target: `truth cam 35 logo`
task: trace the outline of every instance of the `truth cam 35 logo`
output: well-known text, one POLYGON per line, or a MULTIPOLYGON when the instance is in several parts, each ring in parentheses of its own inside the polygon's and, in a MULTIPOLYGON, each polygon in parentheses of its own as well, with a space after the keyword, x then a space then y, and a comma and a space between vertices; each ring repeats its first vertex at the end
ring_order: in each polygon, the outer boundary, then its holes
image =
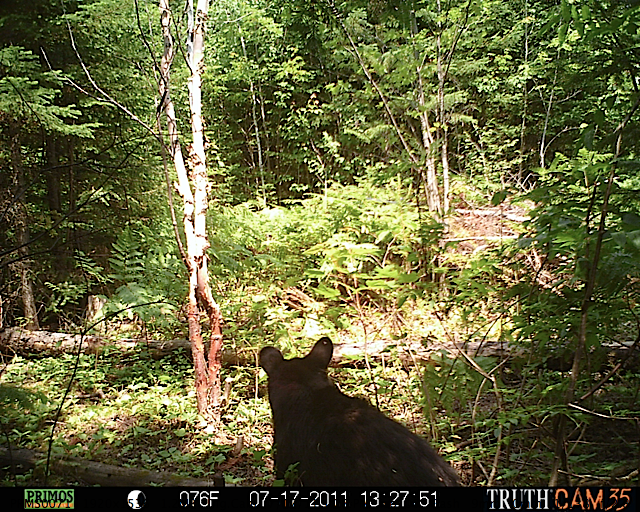
POLYGON ((564 488, 522 489, 487 489, 486 504, 486 510, 505 511, 503 510, 534 511, 602 511, 617 512, 625 510, 631 510, 635 502, 635 489, 627 488, 615 488, 564 488))

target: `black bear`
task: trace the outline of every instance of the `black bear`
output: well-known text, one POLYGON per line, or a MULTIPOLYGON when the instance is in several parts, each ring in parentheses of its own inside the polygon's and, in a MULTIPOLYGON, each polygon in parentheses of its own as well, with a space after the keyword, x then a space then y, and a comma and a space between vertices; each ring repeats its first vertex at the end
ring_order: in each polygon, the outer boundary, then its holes
POLYGON ((297 479, 292 483, 308 486, 452 486, 460 484, 458 476, 452 468, 427 442, 396 422, 386 417, 364 400, 347 396, 340 392, 328 377, 326 370, 332 356, 333 344, 329 338, 323 336, 306 357, 284 360, 280 351, 273 347, 264 347, 260 354, 260 364, 268 376, 269 397, 273 415, 276 477, 282 480, 289 465, 297 463, 297 479))

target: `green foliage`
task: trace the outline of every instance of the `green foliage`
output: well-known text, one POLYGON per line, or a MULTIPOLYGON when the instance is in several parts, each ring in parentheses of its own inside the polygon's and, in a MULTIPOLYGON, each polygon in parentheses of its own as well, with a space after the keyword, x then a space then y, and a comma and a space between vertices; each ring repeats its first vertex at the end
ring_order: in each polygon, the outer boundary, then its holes
POLYGON ((359 187, 332 187, 325 201, 338 226, 343 226, 325 240, 307 249, 306 255, 315 257, 315 265, 305 271, 305 275, 318 281, 317 294, 329 299, 338 298, 344 289, 353 300, 353 293, 372 292, 378 294, 392 293, 401 301, 405 301, 407 293, 412 293, 410 285, 434 269, 420 265, 420 252, 426 248, 433 250, 437 239, 421 220, 415 208, 401 189, 393 189, 393 185, 383 188, 374 187, 364 180, 359 187))
MULTIPOLYGON (((366 396, 395 413, 425 391, 424 410, 433 437, 470 442, 454 457, 474 460, 488 483, 491 464, 498 460, 495 484, 546 484, 550 465, 547 434, 560 416, 585 434, 598 423, 565 404, 569 377, 566 371, 576 352, 590 272, 597 269, 587 314, 586 345, 575 392, 578 397, 611 371, 607 344, 636 339, 640 248, 639 155, 637 56, 640 9, 635 3, 504 1, 335 2, 335 6, 371 79, 365 72, 341 25, 326 2, 214 2, 209 13, 203 97, 212 189, 208 213, 210 270, 215 295, 224 310, 226 345, 242 353, 273 339, 297 355, 315 331, 357 338, 360 332, 388 339, 499 343, 512 358, 473 360, 499 378, 493 390, 466 361, 436 355, 420 377, 404 380, 386 367, 340 370, 338 377, 350 393, 366 396), (520 240, 487 250, 444 239, 457 238, 455 216, 442 222, 423 213, 423 163, 447 149, 454 209, 489 205, 506 212, 521 200, 532 215, 520 240), (285 299, 290 286, 316 297, 313 304, 292 309, 285 299), (604 193, 614 170, 600 253, 595 257, 604 193), (616 129, 624 123, 619 150, 616 129), (438 56, 447 73, 439 75, 438 56), (435 138, 428 155, 427 136, 435 138)), ((153 68, 162 50, 155 3, 106 0, 65 3, 37 1, 0 8, 0 168, 0 242, 3 324, 13 326, 21 316, 21 264, 29 264, 42 324, 52 329, 81 325, 88 295, 109 297, 103 316, 114 312, 166 337, 184 329, 178 310, 188 290, 166 205, 165 179, 156 141, 112 105, 96 98, 92 81, 150 125, 156 123, 157 83, 153 68), (17 229, 20 207, 31 231, 26 253, 17 229), (66 23, 71 27, 78 54, 71 47, 66 23)), ((205 476, 231 460, 230 449, 190 437, 196 423, 186 357, 153 361, 139 352, 104 359, 83 357, 56 451, 184 472, 205 476), (85 398, 104 389, 104 404, 85 398)), ((30 395, 32 388, 58 399, 73 359, 13 360, 0 388, 0 407, 11 427, 11 441, 42 447, 52 409, 30 395)), ((237 391, 223 420, 232 435, 248 430, 247 439, 263 439, 269 416, 268 405, 254 388, 255 369, 226 369, 237 391)), ((637 417, 638 372, 617 370, 589 400, 595 413, 637 417)), ((591 445, 570 439, 572 472, 596 474, 617 464, 591 445)), ((179 86, 172 90, 186 152, 188 99, 179 86)), ((269 448, 257 443, 240 453, 267 480, 263 458, 269 448)), ((188 79, 184 67, 174 73, 178 85, 188 79)))
POLYGON ((46 283, 46 287, 51 291, 51 297, 49 303, 47 306, 46 311, 60 316, 64 316, 66 308, 70 305, 79 305, 79 301, 87 292, 87 288, 85 283, 81 283, 77 284, 72 282, 66 281, 67 282, 55 283, 46 283))
MULTIPOLYGON (((516 315, 517 325, 523 325, 525 338, 529 336, 532 315, 541 320, 533 329, 537 340, 552 349, 549 354, 561 351, 573 352, 580 321, 580 308, 596 243, 598 222, 601 216, 600 203, 593 199, 603 192, 610 169, 610 155, 604 155, 582 149, 576 159, 569 159, 559 156, 549 170, 542 173, 540 186, 528 195, 542 206, 534 212, 534 234, 519 241, 521 247, 534 248, 547 256, 554 281, 553 288, 540 290, 533 282, 529 293, 530 301, 520 315, 516 315)), ((603 340, 612 335, 621 321, 633 316, 629 301, 634 282, 640 274, 635 241, 637 237, 637 213, 640 209, 640 202, 629 199, 633 196, 624 184, 635 173, 634 166, 622 167, 610 204, 605 226, 606 232, 599 257, 588 337, 589 349, 596 350, 603 340)))
POLYGON ((32 409, 48 399, 46 397, 42 392, 36 392, 15 386, 8 385, 0 385, 0 410, 10 405, 16 406, 22 409, 32 409))
MULTIPOLYGON (((196 434, 198 418, 194 399, 192 363, 182 351, 160 359, 153 359, 142 346, 140 350, 107 352, 97 356, 80 356, 75 379, 55 432, 53 448, 54 455, 74 456, 111 463, 118 463, 155 470, 169 470, 182 476, 208 478, 219 471, 219 466, 232 458, 230 446, 216 444, 216 435, 196 434)), ((3 374, 3 382, 0 388, 0 406, 10 444, 38 450, 45 446, 51 433, 50 421, 68 384, 69 370, 75 362, 75 356, 63 355, 59 357, 27 360, 16 358, 3 374), (36 387, 39 391, 35 393, 29 390, 36 387)), ((233 386, 229 399, 233 406, 227 411, 229 432, 245 431, 247 436, 257 426, 266 425, 271 414, 265 397, 254 402, 253 390, 249 389, 254 377, 253 373, 240 370, 233 375, 233 386)), ((247 457, 247 466, 252 467, 255 460, 268 450, 268 446, 255 445, 244 448, 241 459, 247 457)), ((239 483, 245 481, 224 468, 225 479, 239 483)), ((269 478, 269 472, 263 467, 251 478, 269 478)))
POLYGON ((48 131, 54 132, 64 135, 74 135, 80 137, 90 138, 93 134, 92 129, 96 127, 96 123, 76 123, 81 113, 74 105, 59 106, 54 103, 55 97, 61 94, 62 82, 60 74, 54 71, 42 72, 36 57, 28 50, 15 45, 0 49, 0 113, 29 126, 39 125, 48 131))
POLYGON ((186 284, 183 279, 184 265, 176 253, 175 243, 172 239, 167 225, 156 225, 154 230, 145 226, 138 228, 129 227, 123 231, 112 247, 112 255, 109 259, 111 270, 110 278, 120 284, 103 310, 104 314, 121 311, 124 316, 130 319, 138 318, 150 327, 164 330, 176 328, 178 324, 176 304, 181 303, 186 295, 186 284))
MULTIPOLYGON (((476 370, 472 368, 463 360, 450 358, 445 352, 432 355, 424 373, 424 386, 427 412, 436 407, 442 407, 450 416, 467 408, 468 403, 476 399, 484 379, 476 370)), ((485 371, 489 372, 495 367, 495 358, 478 357, 474 359, 485 371)))

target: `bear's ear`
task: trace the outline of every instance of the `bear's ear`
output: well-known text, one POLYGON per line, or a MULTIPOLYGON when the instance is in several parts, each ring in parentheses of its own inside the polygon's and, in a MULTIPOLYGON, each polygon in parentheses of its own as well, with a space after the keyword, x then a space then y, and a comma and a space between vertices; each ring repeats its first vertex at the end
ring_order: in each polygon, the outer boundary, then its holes
POLYGON ((332 357, 333 349, 333 345, 331 341, 328 337, 323 337, 316 343, 311 351, 305 358, 310 362, 316 366, 326 369, 332 357))
POLYGON ((264 347, 261 351, 259 357, 259 363, 261 367, 265 370, 268 375, 271 375, 274 370, 284 361, 283 357, 280 351, 273 347, 264 347))

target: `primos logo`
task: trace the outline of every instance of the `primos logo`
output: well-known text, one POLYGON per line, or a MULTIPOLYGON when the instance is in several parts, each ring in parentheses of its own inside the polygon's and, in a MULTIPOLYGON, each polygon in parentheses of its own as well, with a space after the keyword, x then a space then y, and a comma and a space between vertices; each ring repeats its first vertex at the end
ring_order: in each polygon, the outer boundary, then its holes
POLYGON ((74 489, 24 489, 24 509, 74 509, 74 489))

